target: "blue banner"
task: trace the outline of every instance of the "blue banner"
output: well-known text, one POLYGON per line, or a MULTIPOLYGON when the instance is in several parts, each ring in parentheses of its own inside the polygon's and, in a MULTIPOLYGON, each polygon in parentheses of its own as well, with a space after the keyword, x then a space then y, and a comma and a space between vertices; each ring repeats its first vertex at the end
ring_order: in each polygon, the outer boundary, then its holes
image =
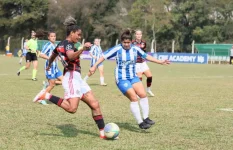
POLYGON ((160 60, 164 60, 167 59, 172 62, 181 63, 190 63, 203 64, 207 64, 208 62, 208 54, 199 54, 195 53, 197 54, 183 53, 152 53, 151 55, 156 58, 160 60))

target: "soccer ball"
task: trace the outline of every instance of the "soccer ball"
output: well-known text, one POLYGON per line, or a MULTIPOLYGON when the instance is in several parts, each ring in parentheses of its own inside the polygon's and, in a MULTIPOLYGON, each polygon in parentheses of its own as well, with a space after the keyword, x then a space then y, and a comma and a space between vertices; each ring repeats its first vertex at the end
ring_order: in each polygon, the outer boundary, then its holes
POLYGON ((119 134, 119 130, 120 132, 118 125, 114 123, 109 123, 107 124, 106 124, 104 128, 104 132, 105 136, 109 139, 113 139, 117 137, 119 134))

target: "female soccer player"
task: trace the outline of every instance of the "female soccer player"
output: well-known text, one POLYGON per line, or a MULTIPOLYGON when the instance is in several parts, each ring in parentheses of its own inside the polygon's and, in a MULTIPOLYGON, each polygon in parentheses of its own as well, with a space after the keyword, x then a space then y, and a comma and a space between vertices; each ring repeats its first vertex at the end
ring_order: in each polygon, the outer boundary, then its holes
POLYGON ((149 108, 148 99, 142 83, 136 74, 136 63, 137 57, 138 55, 145 59, 146 59, 155 63, 161 64, 165 65, 171 63, 167 60, 163 60, 165 61, 158 60, 149 55, 148 55, 140 48, 132 44, 132 35, 131 35, 129 30, 126 30, 121 36, 121 44, 118 45, 104 52, 103 56, 100 58, 92 68, 90 68, 90 72, 93 74, 96 70, 98 64, 102 63, 105 59, 109 59, 113 57, 116 57, 116 61, 117 65, 115 71, 115 75, 116 83, 120 91, 131 101, 130 106, 130 108, 139 125, 140 129, 147 129, 151 127, 151 125, 155 124, 155 122, 149 119, 149 108), (140 110, 137 95, 140 97, 140 107, 141 105, 143 116, 143 120, 140 113, 140 110))
POLYGON ((71 17, 66 19, 64 24, 67 28, 67 36, 65 40, 60 42, 54 50, 49 60, 48 69, 49 69, 52 63, 56 57, 60 55, 64 56, 64 60, 62 60, 64 67, 64 75, 62 83, 64 90, 65 90, 64 99, 55 96, 43 90, 35 97, 33 101, 36 102, 40 100, 47 99, 53 103, 64 109, 66 111, 70 113, 75 113, 77 110, 80 100, 81 100, 89 106, 92 112, 92 115, 99 129, 100 133, 100 138, 105 138, 103 129, 105 125, 98 101, 94 96, 90 88, 87 83, 83 81, 80 74, 81 70, 79 55, 86 49, 91 46, 91 43, 85 43, 83 48, 82 46, 78 51, 74 46, 74 43, 81 39, 81 35, 82 31, 76 24, 76 20, 71 17))
MULTIPOLYGON (((91 58, 91 67, 95 64, 102 55, 102 50, 100 46, 100 39, 96 38, 94 40, 94 44, 91 48, 90 53, 89 51, 91 58)), ((99 71, 100 75, 100 85, 104 86, 108 86, 107 85, 104 81, 104 70, 103 63, 100 63, 97 67, 99 71)), ((89 71, 88 75, 85 76, 84 81, 88 81, 87 80, 91 75, 89 71)))
POLYGON ((26 70, 24 69, 29 69, 31 64, 31 62, 32 62, 34 69, 33 67, 32 77, 32 81, 37 81, 36 75, 37 71, 38 62, 37 57, 37 50, 38 46, 37 43, 36 32, 32 30, 31 33, 31 38, 27 43, 26 47, 27 51, 26 58, 26 66, 21 67, 17 73, 18 77, 20 75, 21 71, 26 70))
MULTIPOLYGON (((46 77, 48 80, 49 84, 46 89, 47 92, 50 93, 52 89, 53 89, 56 84, 61 84, 62 82, 62 72, 59 70, 57 61, 54 61, 51 66, 49 70, 46 70, 47 66, 48 68, 49 60, 48 62, 50 55, 51 57, 52 53, 56 46, 56 33, 51 31, 49 33, 48 31, 48 36, 49 42, 44 45, 42 51, 39 56, 44 59, 46 59, 45 68, 45 73, 46 77)), ((46 101, 41 101, 41 104, 47 104, 46 101)))
MULTIPOLYGON (((146 62, 142 57, 138 55, 136 63, 136 71, 137 75, 140 79, 142 82, 142 75, 144 74, 147 78, 147 92, 151 95, 149 96, 154 96, 154 95, 150 88, 152 83, 152 74, 146 62)), ((133 44, 139 47, 145 52, 146 52, 146 43, 143 39, 142 41, 142 31, 140 30, 136 30, 135 35, 135 37, 136 39, 132 41, 133 44)))

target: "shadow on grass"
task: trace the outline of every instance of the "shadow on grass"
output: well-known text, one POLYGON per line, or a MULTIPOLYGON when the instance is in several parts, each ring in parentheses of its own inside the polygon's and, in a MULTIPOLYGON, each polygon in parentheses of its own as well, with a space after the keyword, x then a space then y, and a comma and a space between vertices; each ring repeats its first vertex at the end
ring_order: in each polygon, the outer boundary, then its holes
MULTIPOLYGON (((69 124, 64 124, 60 125, 55 125, 56 127, 57 128, 61 130, 63 135, 59 134, 46 134, 42 133, 41 135, 56 136, 72 137, 77 137, 79 133, 80 134, 86 134, 91 135, 96 137, 97 135, 97 137, 100 135, 91 132, 78 129, 77 129, 75 125, 69 124)), ((52 126, 55 126, 53 125, 49 124, 52 126)))
POLYGON ((89 86, 100 86, 100 84, 94 83, 88 83, 89 86))
POLYGON ((144 134, 152 133, 147 130, 140 129, 138 125, 136 128, 136 126, 129 123, 115 122, 119 127, 121 129, 122 128, 129 131, 133 132, 142 133, 146 133, 144 134))

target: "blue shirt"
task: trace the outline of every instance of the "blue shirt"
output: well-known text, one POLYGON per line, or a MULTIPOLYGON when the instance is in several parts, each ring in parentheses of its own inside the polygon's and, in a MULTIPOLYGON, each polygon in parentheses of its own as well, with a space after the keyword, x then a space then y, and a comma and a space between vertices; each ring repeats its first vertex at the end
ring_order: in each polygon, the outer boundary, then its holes
POLYGON ((131 45, 129 50, 125 50, 121 44, 120 44, 104 52, 103 56, 105 59, 109 59, 113 57, 116 57, 116 63, 117 65, 115 71, 115 76, 116 80, 125 80, 132 79, 137 76, 136 73, 136 63, 137 57, 138 55, 145 59, 147 56, 147 54, 140 48, 132 44, 131 45))
POLYGON ((92 58, 91 61, 91 63, 92 65, 96 63, 98 59, 102 56, 102 50, 100 46, 94 45, 93 45, 90 50, 89 53, 93 54, 92 55, 96 57, 96 59, 92 58))
MULTIPOLYGON (((50 41, 44 45, 42 49, 41 54, 44 54, 48 56, 49 58, 52 54, 54 49, 55 49, 56 45, 52 43, 50 41)), ((58 72, 58 66, 57 59, 56 61, 52 61, 54 62, 52 63, 49 71, 46 71, 46 74, 56 74, 54 73, 58 72)), ((49 60, 46 60, 45 67, 46 69, 49 63, 49 60)))

